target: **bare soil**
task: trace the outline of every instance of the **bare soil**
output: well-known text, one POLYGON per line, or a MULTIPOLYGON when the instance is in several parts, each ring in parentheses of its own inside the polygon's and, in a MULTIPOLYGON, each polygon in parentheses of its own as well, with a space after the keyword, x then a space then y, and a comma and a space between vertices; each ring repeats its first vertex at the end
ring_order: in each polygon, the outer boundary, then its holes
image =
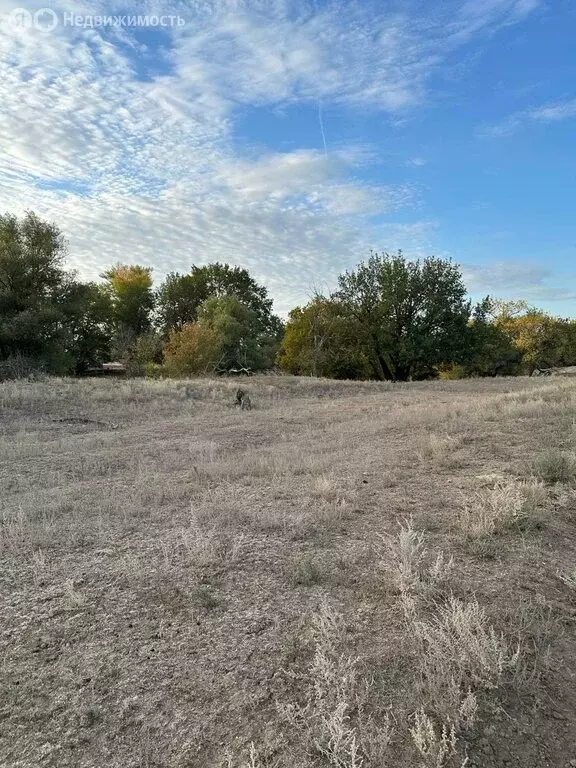
MULTIPOLYGON (((81 380, 3 383, 0 388, 0 763, 7 768, 192 768, 450 766, 553 768, 576 766, 576 534, 575 451, 576 386, 571 379, 511 378, 397 385, 258 376, 240 383, 251 395, 252 411, 233 407, 236 382, 217 380, 180 382, 81 380), (428 713, 440 737, 443 711, 423 682, 425 656, 433 650, 416 639, 418 621, 432 621, 452 597, 464 606, 477 601, 496 637, 519 649, 522 664, 473 689, 479 706, 473 724, 455 729, 455 747, 444 757, 419 751, 412 735, 418 712, 428 713), (358 746, 357 755, 338 743, 320 711, 332 694, 320 692, 317 619, 324 609, 340 621, 325 657, 346 675, 326 673, 325 684, 351 692, 340 720, 358 746), (497 488, 511 494, 528 479, 542 494, 528 514, 474 536, 461 521, 497 488), (406 591, 401 582, 400 528, 416 530, 424 542, 416 586, 406 591), (433 584, 423 575, 440 554, 454 562, 433 584)), ((446 659, 448 675, 457 661, 446 659)))

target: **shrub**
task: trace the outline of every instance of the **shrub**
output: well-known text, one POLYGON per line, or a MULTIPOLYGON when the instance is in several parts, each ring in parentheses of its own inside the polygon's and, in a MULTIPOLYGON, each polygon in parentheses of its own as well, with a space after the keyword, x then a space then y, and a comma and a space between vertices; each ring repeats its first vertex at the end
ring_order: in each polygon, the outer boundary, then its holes
POLYGON ((199 375, 213 370, 220 356, 221 344, 221 339, 218 332, 207 326, 196 323, 188 323, 180 330, 172 330, 164 351, 165 369, 169 375, 176 376, 199 375))
POLYGON ((468 378, 469 374, 464 366, 459 364, 446 364, 438 367, 438 377, 442 380, 454 380, 468 378))
POLYGON ((42 377, 46 371, 46 365, 43 361, 21 354, 15 354, 0 362, 0 381, 42 377))
POLYGON ((534 474, 539 477, 545 482, 549 484, 557 483, 572 483, 576 478, 576 457, 573 453, 569 453, 554 449, 549 449, 538 457, 535 461, 533 467, 534 474))
POLYGON ((531 478, 520 483, 513 480, 498 482, 492 489, 478 493, 473 502, 464 506, 459 516, 458 523, 463 532, 473 538, 482 538, 502 531, 508 528, 516 527, 523 529, 534 525, 537 521, 535 517, 536 510, 545 503, 546 493, 543 484, 537 479, 531 478))

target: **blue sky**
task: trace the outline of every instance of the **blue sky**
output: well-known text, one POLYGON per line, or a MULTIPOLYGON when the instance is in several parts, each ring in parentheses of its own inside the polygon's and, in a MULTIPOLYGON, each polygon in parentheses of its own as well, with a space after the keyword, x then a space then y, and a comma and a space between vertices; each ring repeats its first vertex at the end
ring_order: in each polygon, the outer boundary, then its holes
POLYGON ((24 1, 18 5, 30 14, 49 6, 59 22, 52 31, 12 22, 15 3, 0 1, 0 210, 20 213, 29 207, 60 225, 70 241, 70 262, 85 278, 96 278, 105 266, 118 261, 151 265, 158 282, 166 272, 216 260, 243 265, 268 286, 279 313, 307 300, 314 289, 330 290, 338 274, 376 250, 403 249, 409 257, 437 254, 458 261, 473 296, 521 297, 556 314, 576 317, 576 219, 574 212, 576 98, 575 7, 570 0, 363 0, 197 0, 141 3, 24 1), (179 15, 184 24, 159 27, 64 25, 65 13, 77 16, 179 15))

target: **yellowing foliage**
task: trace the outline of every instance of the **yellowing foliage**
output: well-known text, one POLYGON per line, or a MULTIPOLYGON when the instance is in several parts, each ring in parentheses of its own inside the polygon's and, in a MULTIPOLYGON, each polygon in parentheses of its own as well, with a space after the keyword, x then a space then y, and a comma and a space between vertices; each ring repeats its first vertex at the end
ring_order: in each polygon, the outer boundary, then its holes
POLYGON ((201 375, 213 371, 219 359, 222 345, 222 340, 219 333, 209 326, 194 322, 184 325, 182 329, 172 331, 166 344, 164 351, 165 368, 167 373, 174 376, 201 375))

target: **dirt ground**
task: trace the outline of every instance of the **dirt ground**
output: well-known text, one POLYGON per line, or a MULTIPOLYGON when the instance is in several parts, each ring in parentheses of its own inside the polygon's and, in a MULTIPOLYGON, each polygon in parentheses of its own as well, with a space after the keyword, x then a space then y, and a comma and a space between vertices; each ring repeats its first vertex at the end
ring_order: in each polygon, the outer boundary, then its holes
POLYGON ((576 381, 568 379, 528 378, 393 384, 337 382, 283 377, 257 377, 241 382, 253 399, 251 412, 233 407, 236 381, 143 381, 57 380, 0 384, 0 766, 11 768, 296 768, 477 767, 568 768, 576 765, 576 381))

